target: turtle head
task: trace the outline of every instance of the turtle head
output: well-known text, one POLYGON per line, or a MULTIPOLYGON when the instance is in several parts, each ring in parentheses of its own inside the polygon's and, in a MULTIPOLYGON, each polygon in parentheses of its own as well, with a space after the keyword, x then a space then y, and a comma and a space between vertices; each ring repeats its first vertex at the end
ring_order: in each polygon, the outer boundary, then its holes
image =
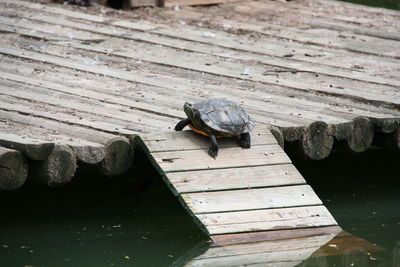
POLYGON ((199 110, 196 108, 191 104, 187 102, 185 102, 184 107, 183 106, 184 110, 184 111, 190 120, 191 119, 198 118, 199 116, 199 110))

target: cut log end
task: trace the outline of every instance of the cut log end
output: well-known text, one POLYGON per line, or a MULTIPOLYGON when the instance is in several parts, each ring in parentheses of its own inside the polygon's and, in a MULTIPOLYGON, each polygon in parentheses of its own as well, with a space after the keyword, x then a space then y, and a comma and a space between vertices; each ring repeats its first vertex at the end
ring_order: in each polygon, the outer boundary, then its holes
POLYGON ((333 145, 334 140, 329 125, 322 121, 317 121, 312 123, 305 129, 303 137, 301 142, 302 146, 301 146, 304 154, 306 158, 317 160, 323 159, 329 156, 333 145))
POLYGON ((24 153, 29 159, 36 160, 43 160, 47 158, 53 149, 54 147, 54 143, 42 143, 40 144, 26 144, 25 146, 24 153))
POLYGON ((367 150, 370 146, 373 140, 374 136, 374 130, 373 126, 371 122, 368 118, 362 117, 358 117, 353 120, 351 129, 349 137, 347 139, 347 143, 349 147, 352 151, 358 152, 362 152, 367 150))
POLYGON ((32 162, 32 179, 41 183, 46 184, 52 187, 58 187, 69 183, 72 179, 75 173, 77 165, 76 164, 76 157, 72 149, 64 145, 60 145, 56 144, 47 159, 37 162, 32 162))
POLYGON ((283 150, 284 148, 284 138, 282 132, 278 127, 272 126, 270 129, 271 132, 273 136, 274 136, 278 143, 281 147, 283 150))
POLYGON ((75 153, 78 160, 86 164, 97 164, 101 162, 105 157, 106 153, 106 147, 104 146, 100 146, 96 147, 92 146, 84 146, 76 147, 78 146, 74 147, 73 148, 73 149, 75 153))
POLYGON ((0 190, 15 190, 21 187, 25 182, 27 178, 28 172, 28 165, 25 159, 22 154, 18 151, 1 147, 0 148, 0 190))
POLYGON ((101 164, 104 173, 109 176, 112 176, 120 174, 128 170, 132 166, 134 155, 134 150, 132 146, 129 141, 125 138, 121 137, 112 138, 108 143, 105 156, 101 164))

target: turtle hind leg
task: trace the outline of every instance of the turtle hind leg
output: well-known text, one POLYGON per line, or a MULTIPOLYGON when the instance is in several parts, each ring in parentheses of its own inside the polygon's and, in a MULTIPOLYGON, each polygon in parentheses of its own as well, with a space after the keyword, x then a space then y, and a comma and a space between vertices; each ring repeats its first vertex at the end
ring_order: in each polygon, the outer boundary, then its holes
POLYGON ((250 148, 251 146, 251 141, 250 134, 248 133, 244 133, 240 135, 240 146, 244 148, 250 148))
POLYGON ((208 154, 215 159, 217 157, 218 153, 218 146, 217 142, 216 137, 214 134, 210 134, 209 136, 210 140, 210 145, 209 149, 208 154))
POLYGON ((190 119, 189 118, 185 118, 187 119, 184 119, 178 122, 175 127, 175 131, 182 131, 184 127, 185 127, 190 123, 190 119))

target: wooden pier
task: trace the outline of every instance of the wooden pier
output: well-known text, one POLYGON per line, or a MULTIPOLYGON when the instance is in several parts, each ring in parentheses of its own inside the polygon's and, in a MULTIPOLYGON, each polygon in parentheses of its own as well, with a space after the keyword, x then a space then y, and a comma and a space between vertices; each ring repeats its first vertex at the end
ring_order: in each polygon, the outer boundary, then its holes
POLYGON ((312 189, 292 164, 290 160, 268 129, 257 127, 252 135, 252 149, 244 149, 238 146, 238 140, 232 139, 219 139, 219 154, 216 160, 208 156, 209 139, 190 131, 174 133, 152 134, 142 135, 136 139, 138 143, 145 152, 168 186, 195 220, 201 229, 217 244, 262 241, 280 238, 293 238, 306 235, 312 236, 316 234, 337 232, 340 228, 332 216, 312 189))
POLYGON ((0 164, 4 168, 0 188, 6 190, 16 189, 23 185, 28 176, 51 186, 62 186, 70 181, 79 165, 89 165, 110 176, 118 175, 131 168, 134 157, 132 141, 136 135, 172 131, 177 121, 184 117, 182 106, 185 101, 193 102, 212 97, 226 98, 240 103, 259 125, 268 126, 281 144, 289 142, 299 147, 306 158, 322 159, 328 156, 335 142, 355 152, 365 151, 373 143, 400 149, 400 41, 398 35, 400 31, 400 12, 323 0, 298 0, 285 3, 267 0, 237 2, 203 8, 192 7, 141 9, 126 11, 117 11, 100 6, 86 8, 60 5, 44 0, 39 2, 0 0, 0 28, 2 35, 0 43, 0 145, 4 147, 0 153, 0 164), (12 165, 5 158, 11 155, 20 163, 12 165))
POLYGON ((65 6, 45 1, 22 1, 0 0, 0 190, 17 190, 29 179, 54 187, 69 184, 79 166, 94 168, 109 176, 116 176, 132 168, 136 148, 145 151, 169 187, 205 233, 217 244, 232 246, 212 248, 192 261, 191 265, 215 265, 215 259, 222 255, 222 267, 247 258, 246 251, 252 250, 257 262, 250 259, 247 263, 279 263, 279 256, 290 255, 293 266, 307 257, 341 230, 332 216, 283 151, 284 144, 295 146, 309 159, 326 159, 335 144, 355 152, 365 151, 373 144, 400 150, 400 12, 325 0, 298 0, 285 3, 266 0, 237 2, 200 8, 185 6, 117 11, 102 6, 88 7, 65 6), (241 104, 256 122, 251 149, 243 151, 233 139, 220 140, 220 155, 215 161, 207 155, 208 139, 188 131, 174 133, 174 125, 185 116, 182 108, 184 101, 195 102, 207 98, 226 98, 241 104))

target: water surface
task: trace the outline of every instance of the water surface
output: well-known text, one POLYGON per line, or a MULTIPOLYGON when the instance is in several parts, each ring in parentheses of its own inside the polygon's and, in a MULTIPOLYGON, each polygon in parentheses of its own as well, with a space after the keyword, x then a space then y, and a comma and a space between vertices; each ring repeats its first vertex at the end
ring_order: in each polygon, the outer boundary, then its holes
MULTIPOLYGON (((190 217, 171 193, 148 163, 141 162, 141 167, 120 178, 111 179, 95 174, 78 174, 70 185, 57 189, 30 183, 16 192, 0 193, 0 266, 128 266, 170 266, 176 261, 178 266, 207 249, 207 237, 199 230, 190 217)), ((291 154, 294 163, 323 201, 344 230, 371 242, 384 249, 382 252, 366 251, 345 256, 312 257, 301 266, 400 266, 400 155, 386 150, 372 149, 366 153, 355 154, 345 151, 333 153, 328 159, 320 161, 306 161, 291 154)))

